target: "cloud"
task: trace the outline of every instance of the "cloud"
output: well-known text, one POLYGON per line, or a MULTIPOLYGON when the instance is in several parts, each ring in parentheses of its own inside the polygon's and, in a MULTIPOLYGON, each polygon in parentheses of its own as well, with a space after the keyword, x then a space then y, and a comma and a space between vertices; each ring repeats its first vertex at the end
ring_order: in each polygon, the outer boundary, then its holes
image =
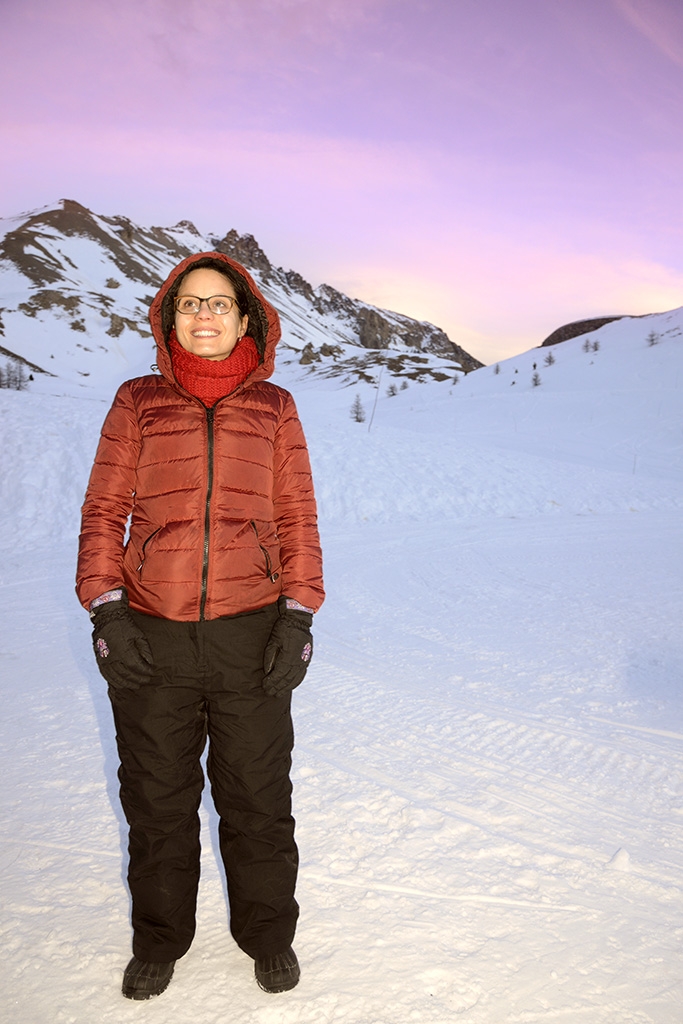
POLYGON ((6 121, 2 130, 8 159, 2 174, 6 177, 21 173, 20 165, 29 163, 48 180, 57 171, 81 173, 84 178, 104 173, 120 176, 122 182, 138 181, 138 193, 161 194, 171 181, 185 182, 189 190, 206 181, 206 190, 218 185, 223 193, 235 184, 251 180, 271 196, 278 193, 285 198, 288 190, 299 189, 312 201, 317 194, 344 197, 420 191, 432 183, 430 161, 409 144, 346 140, 290 131, 277 132, 237 129, 218 125, 213 131, 187 124, 182 132, 170 136, 164 126, 128 127, 81 125, 55 119, 51 122, 29 123, 6 121), (162 173, 163 185, 153 177, 154 170, 162 173))
POLYGON ((680 4, 680 0, 613 0, 614 7, 639 33, 645 37, 668 58, 679 67, 683 67, 683 8, 680 4))

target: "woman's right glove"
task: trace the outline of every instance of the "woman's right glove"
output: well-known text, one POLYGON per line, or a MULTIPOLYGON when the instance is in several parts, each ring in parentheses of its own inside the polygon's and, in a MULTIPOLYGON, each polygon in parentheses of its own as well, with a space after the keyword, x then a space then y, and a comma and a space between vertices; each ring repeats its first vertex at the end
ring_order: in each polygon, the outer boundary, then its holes
POLYGON ((147 639, 130 616, 127 592, 122 587, 120 599, 109 600, 90 611, 90 617, 94 624, 92 639, 98 669, 109 685, 115 690, 126 689, 136 689, 153 675, 153 658, 147 639))

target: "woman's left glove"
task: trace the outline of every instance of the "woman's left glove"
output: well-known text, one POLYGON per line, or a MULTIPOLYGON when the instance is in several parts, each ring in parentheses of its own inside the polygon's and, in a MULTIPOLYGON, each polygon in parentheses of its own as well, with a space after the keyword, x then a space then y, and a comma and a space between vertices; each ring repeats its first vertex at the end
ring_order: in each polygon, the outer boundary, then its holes
POLYGON ((267 694, 274 697, 282 695, 293 690, 303 681, 313 653, 313 638, 311 632, 313 616, 310 612, 288 607, 288 599, 282 596, 278 602, 279 617, 274 626, 264 652, 264 668, 265 674, 263 686, 267 694))

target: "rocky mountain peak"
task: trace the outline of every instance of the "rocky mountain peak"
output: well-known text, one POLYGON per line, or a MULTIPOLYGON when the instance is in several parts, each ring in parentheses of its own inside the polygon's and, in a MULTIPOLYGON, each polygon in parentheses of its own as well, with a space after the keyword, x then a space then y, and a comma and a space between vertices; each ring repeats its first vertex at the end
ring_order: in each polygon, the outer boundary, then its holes
POLYGON ((253 236, 232 229, 222 236, 203 236, 190 220, 181 220, 173 227, 141 227, 124 215, 100 216, 74 200, 64 199, 54 206, 22 215, 0 226, 0 334, 4 344, 0 356, 14 359, 50 374, 58 363, 84 385, 98 382, 105 366, 122 379, 146 372, 155 355, 146 314, 154 293, 172 268, 192 253, 215 249, 232 256, 248 268, 281 316, 283 332, 277 363, 295 372, 328 376, 348 385, 358 380, 371 381, 383 366, 390 376, 420 380, 432 378, 446 380, 482 365, 435 326, 353 299, 327 284, 315 288, 296 271, 274 266, 253 236), (61 358, 55 359, 55 348, 61 348, 61 358))
POLYGON ((259 271, 264 281, 268 281, 272 276, 273 268, 268 258, 252 234, 239 235, 235 229, 231 229, 222 239, 215 241, 213 247, 215 251, 224 253, 235 259, 249 269, 259 271))

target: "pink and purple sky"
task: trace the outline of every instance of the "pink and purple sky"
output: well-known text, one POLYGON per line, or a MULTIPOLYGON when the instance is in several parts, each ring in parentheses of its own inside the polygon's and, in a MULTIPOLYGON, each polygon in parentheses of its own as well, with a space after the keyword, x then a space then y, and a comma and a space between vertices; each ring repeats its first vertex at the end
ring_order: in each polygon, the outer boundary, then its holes
POLYGON ((8 217, 70 197, 101 214, 123 214, 144 225, 192 220, 201 231, 222 235, 231 228, 254 234, 272 261, 367 301, 436 323, 485 363, 531 348, 564 322, 600 314, 660 312, 683 303, 683 0, 0 0, 0 216, 8 217))

